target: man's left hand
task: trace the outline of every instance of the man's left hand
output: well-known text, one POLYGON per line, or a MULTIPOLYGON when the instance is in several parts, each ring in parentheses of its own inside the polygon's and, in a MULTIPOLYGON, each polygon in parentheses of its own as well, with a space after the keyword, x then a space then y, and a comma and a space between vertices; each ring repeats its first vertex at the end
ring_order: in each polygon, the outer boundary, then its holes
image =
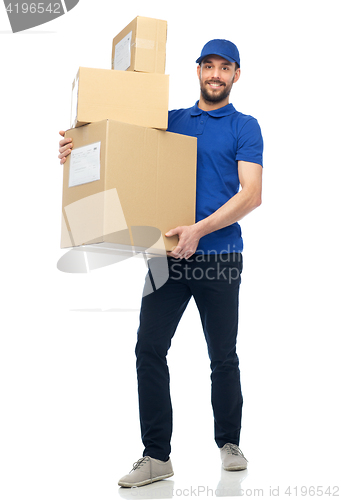
POLYGON ((167 252, 168 256, 181 259, 183 258, 188 259, 194 254, 197 248, 199 241, 200 237, 196 225, 189 226, 179 226, 165 233, 165 236, 168 237, 173 236, 177 234, 179 238, 178 244, 171 252, 167 252))

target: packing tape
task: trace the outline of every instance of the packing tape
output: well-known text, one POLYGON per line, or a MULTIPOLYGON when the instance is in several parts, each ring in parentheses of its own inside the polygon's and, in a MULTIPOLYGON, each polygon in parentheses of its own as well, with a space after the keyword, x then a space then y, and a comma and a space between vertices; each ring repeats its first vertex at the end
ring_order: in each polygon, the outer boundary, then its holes
POLYGON ((78 101, 79 81, 79 70, 77 74, 77 75, 73 82, 72 86, 71 99, 71 109, 70 124, 70 128, 74 128, 77 122, 77 115, 78 101))

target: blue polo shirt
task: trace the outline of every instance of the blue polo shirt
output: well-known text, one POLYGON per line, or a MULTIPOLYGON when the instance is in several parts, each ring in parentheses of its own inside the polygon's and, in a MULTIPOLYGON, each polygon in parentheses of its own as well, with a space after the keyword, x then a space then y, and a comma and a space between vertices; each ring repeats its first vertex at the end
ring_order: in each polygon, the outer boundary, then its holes
MULTIPOLYGON (((238 160, 256 163, 262 165, 263 143, 261 131, 257 120, 251 116, 240 113, 230 104, 216 110, 207 112, 200 109, 197 102, 192 108, 169 111, 168 131, 195 137, 197 138, 197 180, 196 203, 196 218, 197 222, 209 216, 223 205, 239 191, 238 160)), ((206 235, 200 239, 197 250, 199 254, 241 252, 243 248, 243 243, 240 225, 235 223, 231 225, 206 235)))

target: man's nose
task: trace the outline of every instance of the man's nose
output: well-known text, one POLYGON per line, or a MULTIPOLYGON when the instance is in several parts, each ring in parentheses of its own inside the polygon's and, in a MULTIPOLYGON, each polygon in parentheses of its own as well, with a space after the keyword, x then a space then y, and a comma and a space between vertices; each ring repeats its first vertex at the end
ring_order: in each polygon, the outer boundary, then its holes
POLYGON ((221 78, 221 74, 219 69, 217 68, 213 68, 212 75, 212 77, 218 80, 222 79, 221 78))

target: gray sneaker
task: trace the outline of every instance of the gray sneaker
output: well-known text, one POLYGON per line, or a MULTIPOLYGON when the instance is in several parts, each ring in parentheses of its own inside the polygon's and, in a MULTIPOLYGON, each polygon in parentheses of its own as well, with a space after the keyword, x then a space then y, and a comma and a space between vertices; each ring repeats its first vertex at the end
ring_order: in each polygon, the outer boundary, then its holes
POLYGON ((136 487, 141 486, 170 477, 174 475, 170 458, 167 462, 165 462, 146 456, 137 461, 133 466, 133 468, 128 475, 126 475, 119 480, 118 485, 124 487, 136 487))
POLYGON ((228 471, 234 471, 243 470, 247 468, 247 460, 237 445, 229 443, 226 443, 220 450, 223 468, 228 471))

